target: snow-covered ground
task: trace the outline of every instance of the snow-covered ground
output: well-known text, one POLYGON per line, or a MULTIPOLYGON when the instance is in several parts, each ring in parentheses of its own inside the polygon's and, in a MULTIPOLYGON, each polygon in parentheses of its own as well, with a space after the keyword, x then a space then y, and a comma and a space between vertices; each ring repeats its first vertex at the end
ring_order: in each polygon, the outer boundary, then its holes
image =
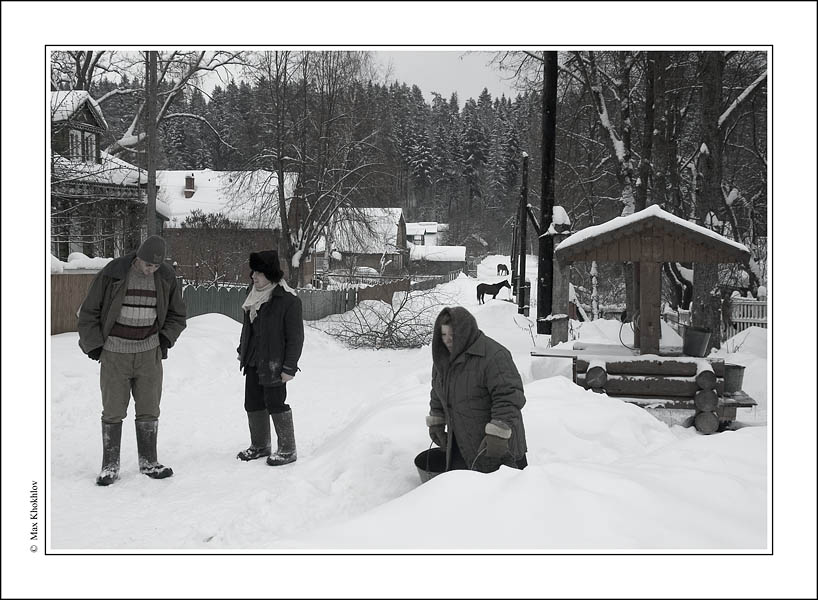
MULTIPOLYGON (((79 352, 76 332, 51 337, 50 492, 49 544, 53 551, 285 551, 290 550, 411 551, 578 551, 765 550, 768 546, 767 426, 757 415, 766 405, 764 340, 764 330, 753 331, 753 343, 742 345, 750 393, 759 400, 760 410, 740 417, 750 426, 708 437, 677 426, 669 427, 638 407, 580 389, 564 376, 533 379, 531 334, 515 320, 516 306, 500 298, 477 305, 474 280, 464 276, 442 287, 451 299, 473 311, 482 330, 510 348, 526 385, 527 404, 524 410, 530 466, 522 472, 504 468, 491 475, 453 471, 422 485, 412 459, 430 445, 425 425, 431 368, 430 347, 412 350, 349 350, 317 328, 308 326, 300 374, 287 388, 296 426, 299 461, 283 468, 270 468, 262 461, 242 463, 234 455, 249 443, 242 401, 243 381, 235 356, 240 324, 216 314, 193 317, 166 362, 158 458, 175 469, 174 477, 158 482, 138 474, 131 412, 123 430, 121 480, 107 489, 93 485, 100 461, 98 365, 79 352), (493 526, 485 526, 487 515, 497 515, 493 526)), ((479 280, 495 281, 495 264, 505 257, 489 257, 479 268, 479 280)), ((580 330, 610 342, 611 323, 598 322, 580 330)))
MULTIPOLYGON (((241 326, 221 314, 193 317, 166 361, 158 458, 176 471, 172 478, 156 481, 138 474, 131 408, 123 430, 121 479, 106 489, 93 484, 101 460, 98 365, 79 352, 76 332, 50 336, 48 539, 49 552, 77 554, 290 554, 274 560, 321 559, 314 554, 424 554, 414 561, 434 558, 434 554, 764 553, 770 550, 766 332, 755 328, 729 358, 747 365, 744 389, 759 401, 759 408, 739 415, 740 429, 709 436, 662 422, 638 407, 575 387, 562 361, 545 370, 529 354, 536 341, 504 291, 478 306, 474 280, 463 277, 439 288, 449 304, 462 304, 474 313, 481 328, 509 348, 524 379, 527 403, 523 411, 529 447, 527 470, 502 469, 492 475, 452 471, 422 485, 412 459, 430 446, 426 428, 431 365, 430 347, 410 350, 350 350, 322 331, 333 319, 308 326, 300 373, 288 387, 300 459, 291 465, 275 469, 260 461, 241 463, 234 456, 249 443, 242 396, 244 383, 234 354, 241 326)), ((621 332, 619 322, 599 321, 578 327, 580 340, 616 343, 621 332)), ((446 573, 412 573, 412 564, 427 570, 430 563, 409 562, 406 589, 424 589, 422 581, 443 578, 446 573)), ((508 257, 488 257, 478 268, 478 281, 496 282, 496 264, 508 257)), ((505 588, 493 579, 482 588, 502 597, 505 588)), ((529 257, 529 278, 536 281, 536 259, 529 257)), ((343 575, 346 562, 325 567, 343 575)), ((481 562, 462 566, 471 575, 481 562)), ((447 556, 439 560, 465 560, 463 556, 447 556)))

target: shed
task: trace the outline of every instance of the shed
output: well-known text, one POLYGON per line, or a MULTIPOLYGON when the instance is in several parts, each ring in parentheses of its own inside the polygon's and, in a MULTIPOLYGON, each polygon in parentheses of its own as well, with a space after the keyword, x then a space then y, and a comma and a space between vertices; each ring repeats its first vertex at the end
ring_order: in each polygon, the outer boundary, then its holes
POLYGON ((562 241, 555 249, 555 259, 560 265, 578 261, 629 262, 639 263, 640 283, 639 311, 640 337, 640 353, 645 354, 659 354, 661 286, 661 263, 666 262, 720 263, 748 262, 751 255, 745 246, 707 229, 664 211, 656 204, 628 216, 615 218, 608 222, 581 230, 562 241))

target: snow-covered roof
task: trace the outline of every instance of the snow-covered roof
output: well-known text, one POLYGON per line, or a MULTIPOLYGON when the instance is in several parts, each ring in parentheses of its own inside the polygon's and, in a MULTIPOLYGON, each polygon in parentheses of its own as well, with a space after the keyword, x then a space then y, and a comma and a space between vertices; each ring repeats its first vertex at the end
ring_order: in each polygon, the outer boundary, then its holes
POLYGON ((439 225, 437 222, 414 222, 410 223, 406 222, 406 231, 407 235, 424 235, 428 233, 437 233, 439 225))
POLYGON ((466 246, 430 246, 409 244, 410 252, 410 260, 415 261, 424 260, 434 262, 465 262, 466 258, 466 246))
MULTIPOLYGON (((709 256, 700 252, 692 262, 738 260, 747 260, 750 256, 748 249, 743 245, 706 228, 685 220, 663 210, 657 205, 652 205, 644 209, 624 217, 617 217, 605 223, 585 228, 568 237, 555 248, 555 253, 560 253, 566 260, 585 260, 580 255, 593 253, 611 241, 626 237, 643 238, 649 229, 657 230, 662 233, 668 232, 685 236, 685 240, 679 243, 673 242, 664 246, 664 253, 676 256, 675 260, 688 261, 683 257, 678 255, 690 251, 691 242, 705 246, 712 251, 709 256)), ((639 256, 606 257, 611 260, 639 260, 639 256)), ((641 246, 634 244, 638 248, 627 251, 639 254, 641 246)))
MULTIPOLYGON (((277 193, 278 183, 277 175, 268 171, 217 171, 206 169, 202 170, 167 170, 157 171, 157 183, 160 187, 159 195, 170 208, 171 215, 168 227, 178 227, 192 211, 198 209, 205 213, 221 213, 231 220, 240 222, 245 228, 268 228, 280 226, 277 202, 265 202, 266 208, 257 207, 262 196, 268 198, 277 193), (194 194, 189 198, 185 197, 186 178, 193 175, 194 194)), ((292 197, 295 183, 295 174, 288 173, 285 177, 285 195, 288 199, 292 197)))
POLYGON ((400 248, 398 241, 399 226, 403 213, 401 208, 362 208, 355 211, 345 209, 338 212, 332 235, 334 249, 342 252, 360 254, 370 254, 386 252, 394 252, 400 248), (371 231, 360 221, 361 216, 370 224, 371 231))
MULTIPOLYGON (((100 163, 73 161, 56 153, 52 153, 52 182, 56 184, 84 183, 123 186, 138 186, 147 183, 147 172, 134 165, 100 150, 100 163)), ((170 218, 170 208, 157 194, 156 208, 157 212, 166 217, 170 218)))
POLYGON ((105 129, 108 129, 107 123, 104 118, 102 111, 97 101, 92 98, 88 91, 56 91, 51 93, 51 108, 52 122, 60 122, 68 120, 86 103, 105 129))

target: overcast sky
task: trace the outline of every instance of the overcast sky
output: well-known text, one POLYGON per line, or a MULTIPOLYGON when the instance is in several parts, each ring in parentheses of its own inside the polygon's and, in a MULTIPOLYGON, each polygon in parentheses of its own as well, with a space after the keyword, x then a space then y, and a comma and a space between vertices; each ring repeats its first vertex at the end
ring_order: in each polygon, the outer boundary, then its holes
POLYGON ((422 91, 426 100, 431 101, 433 92, 440 93, 447 101, 452 93, 457 92, 461 108, 468 98, 477 99, 483 88, 487 88, 493 98, 499 98, 502 93, 511 98, 516 95, 509 81, 502 78, 508 74, 501 75, 496 66, 487 66, 495 53, 491 52, 473 51, 469 52, 456 50, 438 51, 400 50, 396 51, 376 51, 375 56, 385 67, 392 66, 392 73, 388 81, 405 82, 409 85, 416 84, 422 91))

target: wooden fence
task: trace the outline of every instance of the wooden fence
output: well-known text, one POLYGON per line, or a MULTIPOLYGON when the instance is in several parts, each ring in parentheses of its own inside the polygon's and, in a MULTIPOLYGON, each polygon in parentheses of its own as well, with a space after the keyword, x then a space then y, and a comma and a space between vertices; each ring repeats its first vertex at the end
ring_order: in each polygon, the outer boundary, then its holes
POLYGON ((51 304, 50 308, 51 322, 51 335, 77 331, 77 312, 87 293, 96 272, 89 273, 75 273, 51 274, 50 278, 51 290, 51 304))
MULTIPOLYGON (((728 339, 752 326, 767 328, 767 301, 761 301, 753 299, 739 298, 731 298, 728 305, 728 314, 722 314, 721 335, 722 340, 728 339)), ((668 311, 663 314, 663 319, 671 325, 680 335, 684 335, 684 326, 691 326, 691 316, 690 311, 680 310, 678 312, 668 311)))
POLYGON ((730 337, 752 326, 767 328, 767 301, 761 301, 752 299, 738 298, 731 298, 729 304, 729 316, 726 320, 730 324, 726 326, 726 337, 730 337))
MULTIPOLYGON (((321 319, 332 314, 339 314, 352 310, 361 300, 380 300, 390 304, 395 291, 406 291, 410 289, 427 289, 459 275, 458 271, 443 276, 439 276, 418 286, 410 285, 410 279, 392 280, 388 283, 359 289, 325 290, 298 288, 297 293, 302 302, 303 319, 309 321, 321 319)), ((84 274, 51 274, 51 335, 77 331, 77 311, 85 297, 95 273, 84 274)), ((187 308, 187 318, 210 313, 223 314, 241 323, 243 319, 242 304, 246 296, 246 286, 205 286, 183 285, 182 296, 187 308)))
MULTIPOLYGON (((246 297, 246 286, 226 287, 207 287, 187 285, 183 291, 183 298, 186 304, 188 318, 203 314, 214 313, 224 314, 240 323, 243 321, 243 311, 241 307, 246 297)), ((337 314, 345 312, 355 306, 357 302, 355 289, 345 290, 328 290, 298 289, 297 294, 302 302, 302 316, 304 320, 317 320, 332 314, 337 314)))

